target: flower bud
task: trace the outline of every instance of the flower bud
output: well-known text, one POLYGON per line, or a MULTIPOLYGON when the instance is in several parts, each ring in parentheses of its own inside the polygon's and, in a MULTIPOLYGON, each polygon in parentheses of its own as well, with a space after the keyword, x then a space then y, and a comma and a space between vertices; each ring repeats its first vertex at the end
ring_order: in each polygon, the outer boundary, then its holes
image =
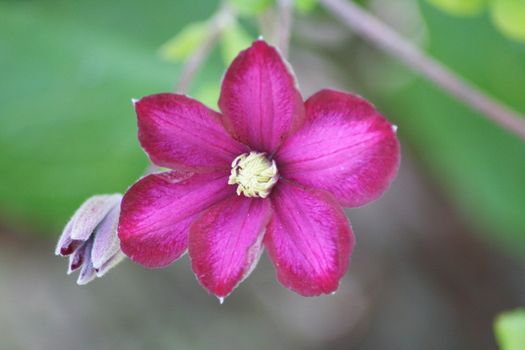
POLYGON ((97 277, 101 277, 110 269, 122 261, 124 255, 120 249, 120 244, 117 234, 117 230, 120 211, 121 194, 114 194, 110 195, 97 195, 86 200, 76 212, 67 224, 58 242, 56 249, 56 255, 69 256, 68 274, 80 269, 80 273, 77 281, 79 285, 87 284, 97 277))

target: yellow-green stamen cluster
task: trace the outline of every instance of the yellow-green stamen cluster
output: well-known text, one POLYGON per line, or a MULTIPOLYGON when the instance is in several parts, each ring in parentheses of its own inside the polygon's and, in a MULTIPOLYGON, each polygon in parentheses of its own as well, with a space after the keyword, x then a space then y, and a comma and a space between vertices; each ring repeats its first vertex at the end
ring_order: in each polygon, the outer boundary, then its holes
POLYGON ((252 152, 242 154, 235 158, 232 164, 231 174, 228 181, 229 185, 238 185, 237 190, 237 195, 243 194, 247 197, 257 197, 266 198, 270 193, 272 188, 278 180, 278 171, 274 160, 270 160, 266 157, 266 153, 252 152))

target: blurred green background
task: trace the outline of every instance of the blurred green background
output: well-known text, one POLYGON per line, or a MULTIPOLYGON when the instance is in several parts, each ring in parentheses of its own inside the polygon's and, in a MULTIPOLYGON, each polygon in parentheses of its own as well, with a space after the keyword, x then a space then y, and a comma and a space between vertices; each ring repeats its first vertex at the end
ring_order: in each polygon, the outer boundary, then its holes
MULTIPOLYGON (((66 221, 83 200, 95 193, 124 192, 141 174, 148 164, 136 138, 136 120, 130 99, 174 89, 181 66, 162 59, 158 49, 189 23, 205 20, 219 7, 216 0, 103 1, 29 0, 4 0, 0 2, 0 294, 0 349, 103 349, 107 348, 256 349, 378 348, 429 349, 494 349, 491 323, 497 312, 525 304, 525 143, 449 97, 439 89, 353 35, 321 9, 296 14, 290 57, 305 97, 326 86, 354 91, 372 100, 387 117, 398 125, 404 153, 401 174, 389 193, 372 206, 349 211, 359 244, 347 278, 336 296, 313 299, 298 298, 278 285, 267 262, 221 306, 198 287, 185 261, 163 271, 147 271, 128 262, 91 286, 81 288, 62 275, 66 262, 51 256, 52 247, 66 221)), ((427 52, 498 99, 525 115, 525 43, 502 34, 493 24, 488 10, 480 10, 476 16, 457 17, 422 0, 373 0, 360 2, 427 52)), ((213 101, 225 66, 218 48, 198 75, 189 94, 213 101)), ((258 35, 256 23, 249 18, 240 20, 252 38, 258 35)))

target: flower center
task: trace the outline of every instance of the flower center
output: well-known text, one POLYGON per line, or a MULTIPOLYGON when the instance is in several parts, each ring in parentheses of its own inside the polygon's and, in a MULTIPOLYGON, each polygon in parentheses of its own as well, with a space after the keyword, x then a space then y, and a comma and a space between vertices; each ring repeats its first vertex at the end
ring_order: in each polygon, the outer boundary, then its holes
POLYGON ((272 188, 278 180, 278 171, 274 160, 270 160, 266 157, 266 153, 252 152, 242 154, 235 158, 232 164, 231 174, 228 181, 229 185, 238 185, 237 190, 237 195, 243 194, 247 197, 257 197, 266 198, 270 193, 272 188))

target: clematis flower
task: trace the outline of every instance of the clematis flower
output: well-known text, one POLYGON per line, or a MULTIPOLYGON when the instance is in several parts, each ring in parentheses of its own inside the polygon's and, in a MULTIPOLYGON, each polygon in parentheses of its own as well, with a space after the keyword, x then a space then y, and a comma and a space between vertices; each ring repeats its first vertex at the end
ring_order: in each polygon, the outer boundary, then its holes
POLYGON ((237 56, 225 74, 219 101, 220 113, 213 111, 199 102, 184 95, 167 93, 148 96, 134 102, 138 118, 138 136, 142 146, 154 164, 173 171, 148 175, 137 182, 124 194, 118 232, 123 252, 137 263, 150 268, 165 267, 188 251, 196 278, 207 290, 220 298, 227 296, 253 269, 265 247, 275 267, 278 280, 285 286, 304 296, 312 296, 334 292, 346 271, 354 243, 353 233, 342 207, 358 207, 376 199, 385 191, 396 174, 399 162, 399 145, 393 126, 364 99, 348 93, 323 89, 304 102, 289 66, 275 49, 260 39, 237 56))
POLYGON ((87 284, 97 277, 101 277, 123 260, 125 256, 120 249, 120 244, 117 234, 117 230, 122 194, 113 194, 111 195, 100 195, 92 196, 81 205, 67 224, 57 244, 55 255, 69 256, 68 274, 80 269, 77 284, 82 285, 87 284))

